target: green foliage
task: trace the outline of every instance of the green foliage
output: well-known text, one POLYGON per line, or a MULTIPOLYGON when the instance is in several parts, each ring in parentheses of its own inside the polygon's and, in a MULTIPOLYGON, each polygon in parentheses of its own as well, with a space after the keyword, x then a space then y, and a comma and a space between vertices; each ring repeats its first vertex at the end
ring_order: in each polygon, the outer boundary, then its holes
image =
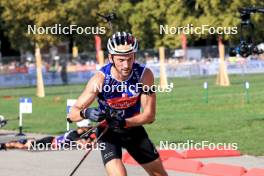
POLYGON ((56 19, 57 13, 56 8, 59 1, 40 0, 26 1, 28 0, 20 1, 21 0, 7 1, 3 0, 0 5, 4 7, 3 11, 2 16, 4 22, 4 26, 3 26, 5 33, 9 38, 14 48, 26 48, 34 46, 34 42, 41 44, 39 45, 44 45, 48 43, 51 44, 57 42, 57 38, 52 35, 30 35, 27 33, 28 25, 47 26, 56 23, 56 19))
MULTIPOLYGON (((99 26, 98 21, 96 17, 96 13, 98 9, 98 1, 94 0, 72 0, 68 1, 65 1, 65 2, 58 5, 57 9, 58 13, 57 18, 57 23, 63 24, 65 26, 75 25, 83 27, 95 27, 99 26)), ((71 39, 75 41, 77 45, 81 49, 94 48, 93 35, 88 35, 84 33, 85 34, 77 34, 67 35, 63 36, 63 35, 58 36, 64 40, 68 40, 71 39)))
MULTIPOLYGON (((26 0, 1 0, 0 5, 1 22, 1 27, 9 38, 13 46, 17 48, 25 48, 32 47, 34 41, 42 45, 51 45, 60 41, 74 40, 77 44, 85 49, 94 49, 93 35, 79 35, 75 34, 71 35, 27 35, 27 24, 42 26, 51 26, 57 23, 67 26, 74 24, 81 26, 102 26, 106 27, 106 35, 102 35, 104 44, 107 38, 115 31, 120 30, 130 31, 135 34, 140 40, 141 47, 142 49, 164 46, 172 48, 179 47, 181 44, 180 35, 168 35, 160 34, 160 25, 167 25, 177 27, 192 24, 197 27, 206 24, 216 27, 220 26, 225 27, 239 26, 240 22, 238 10, 239 7, 264 7, 264 1, 250 0, 169 0, 164 1, 148 0, 141 1, 121 0, 105 0, 101 1, 93 0, 34 0, 30 1, 26 0), (104 20, 96 16, 97 12, 104 14, 112 12, 116 12, 118 19, 113 22, 113 31, 111 31, 104 20)), ((264 35, 264 21, 263 14, 253 14, 252 21, 256 27, 255 40, 259 42, 263 41, 264 35)), ((189 46, 200 40, 205 39, 209 41, 217 39, 217 35, 206 34, 202 35, 187 35, 189 46)), ((226 35, 222 37, 231 43, 236 43, 240 35, 226 35)))

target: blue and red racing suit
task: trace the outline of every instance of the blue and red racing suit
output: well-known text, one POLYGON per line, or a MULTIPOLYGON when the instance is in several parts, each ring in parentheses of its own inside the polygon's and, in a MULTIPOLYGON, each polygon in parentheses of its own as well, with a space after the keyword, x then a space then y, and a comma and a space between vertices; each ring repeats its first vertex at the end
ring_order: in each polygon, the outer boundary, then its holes
MULTIPOLYGON (((145 91, 144 86, 140 83, 143 73, 144 75, 145 66, 135 63, 133 64, 132 71, 128 79, 121 82, 115 79, 111 73, 111 67, 114 65, 110 63, 100 69, 100 70, 105 76, 103 85, 101 90, 97 97, 99 105, 99 109, 103 111, 109 109, 114 111, 120 114, 118 116, 124 119, 132 117, 135 115, 140 113, 141 102, 140 101, 141 94, 145 91), (123 89, 119 89, 120 87, 124 87, 123 89)), ((116 158, 121 160, 122 156, 122 148, 126 148, 129 153, 138 163, 143 164, 151 162, 157 159, 159 155, 155 147, 149 138, 143 126, 140 125, 135 127, 110 129, 102 136, 98 142, 105 144, 105 149, 101 150, 101 154, 104 164, 111 160, 116 158)), ((98 135, 103 131, 103 128, 98 128, 98 135)))
POLYGON ((111 73, 111 68, 113 65, 111 62, 100 69, 100 72, 104 74, 104 83, 100 92, 97 97, 97 100, 99 104, 99 108, 101 111, 105 111, 107 107, 108 108, 111 110, 118 110, 118 113, 121 114, 122 118, 128 118, 133 116, 136 114, 140 113, 140 106, 141 108, 140 98, 142 91, 142 85, 140 82, 140 80, 144 72, 146 66, 135 63, 133 64, 132 71, 128 79, 124 81, 121 82, 115 79, 111 73))

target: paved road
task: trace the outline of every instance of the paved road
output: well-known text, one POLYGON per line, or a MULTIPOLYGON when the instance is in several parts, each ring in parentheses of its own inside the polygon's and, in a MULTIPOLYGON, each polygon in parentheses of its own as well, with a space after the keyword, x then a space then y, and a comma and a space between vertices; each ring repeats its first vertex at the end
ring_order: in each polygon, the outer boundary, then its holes
MULTIPOLYGON (((6 151, 0 151, 0 163, 1 175, 7 175, 14 176, 12 175, 29 176, 43 175, 54 176, 66 176, 70 174, 70 173, 84 155, 86 151, 82 150, 80 151, 76 150, 70 151, 38 151, 16 150, 8 150, 6 151)), ((94 150, 90 154, 82 164, 76 173, 76 176, 99 176, 106 175, 101 159, 100 151, 94 150)), ((6 142, 12 140, 16 140, 24 137, 18 137, 14 135, 17 133, 10 131, 0 130, 0 142, 6 142)), ((127 170, 129 175, 136 176, 143 176, 147 175, 145 171, 139 166, 126 165, 127 170)), ((195 174, 181 173, 180 172, 168 171, 169 175, 192 176, 196 176, 195 174)), ((27 137, 31 137, 40 138, 47 135, 35 134, 27 134, 27 137)))
MULTIPOLYGON (((54 176, 67 176, 81 159, 85 153, 85 150, 77 151, 79 150, 67 151, 41 151, 35 152, 24 150, 10 150, 6 151, 0 151, 0 163, 1 175, 5 175, 14 176, 12 175, 29 176, 43 175, 54 176)), ((211 162, 236 165, 245 167, 248 169, 255 167, 264 168, 264 157, 240 156, 242 157, 229 157, 217 158, 197 159, 205 163, 211 162)), ((95 150, 90 153, 90 154, 80 167, 76 173, 76 176, 99 176, 106 175, 101 160, 100 152, 95 150)), ((141 167, 137 166, 125 165, 128 171, 128 175, 135 176, 143 176, 147 175, 141 167)), ((17 137, 14 137, 14 133, 0 130, 0 142, 7 141, 13 139, 17 139, 17 137)), ((174 176, 198 176, 197 174, 181 173, 180 172, 168 171, 169 175, 174 176)), ((30 134, 29 136, 39 138, 45 135, 30 134)))
MULTIPOLYGON (((72 170, 85 153, 85 151, 65 151, 33 152, 12 150, 4 152, 4 151, 0 152, 0 157, 1 175, 7 175, 14 176, 12 175, 29 176, 43 175, 54 176, 67 176, 72 170)), ((101 162, 101 157, 98 151, 93 151, 87 158, 76 172, 76 176, 100 176, 105 175, 104 167, 101 162)), ((135 166, 125 165, 128 171, 128 175, 137 176, 142 176, 147 175, 143 169, 139 166, 135 166)), ((187 174, 174 172, 170 171, 168 175, 193 176, 195 174, 187 174)))

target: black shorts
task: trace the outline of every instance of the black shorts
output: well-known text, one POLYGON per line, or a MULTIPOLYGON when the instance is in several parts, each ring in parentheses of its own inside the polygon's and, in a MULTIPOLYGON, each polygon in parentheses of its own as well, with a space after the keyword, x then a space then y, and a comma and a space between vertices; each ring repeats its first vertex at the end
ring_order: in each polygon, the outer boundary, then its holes
MULTIPOLYGON (((100 146, 105 146, 105 147, 101 149, 101 153, 104 165, 109 161, 113 159, 121 159, 122 157, 122 148, 125 148, 128 152, 139 164, 143 164, 151 162, 159 158, 159 154, 156 149, 155 147, 149 138, 143 126, 137 126, 139 127, 134 127, 125 129, 121 129, 109 130, 104 134, 98 142, 100 146)), ((102 128, 98 130, 98 135, 102 132, 102 128)))

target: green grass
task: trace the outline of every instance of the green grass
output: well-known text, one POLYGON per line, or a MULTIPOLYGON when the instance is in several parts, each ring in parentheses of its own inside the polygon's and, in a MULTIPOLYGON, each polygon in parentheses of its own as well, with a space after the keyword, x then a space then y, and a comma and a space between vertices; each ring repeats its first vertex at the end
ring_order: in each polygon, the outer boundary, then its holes
MULTIPOLYGON (((231 87, 220 87, 215 85, 215 77, 204 78, 198 77, 169 79, 169 81, 174 83, 173 91, 169 93, 157 93, 157 113, 155 123, 145 126, 152 140, 158 145, 160 141, 179 142, 185 142, 190 139, 196 142, 207 141, 215 143, 238 143, 239 150, 245 154, 260 155, 264 155, 264 95, 264 78, 262 74, 246 75, 243 77, 240 75, 230 75, 231 87), (243 84, 244 80, 250 81, 250 91, 249 89, 250 101, 249 105, 245 100, 245 94, 243 84), (203 81, 208 81, 209 85, 209 103, 204 102, 205 93, 203 86, 203 81)), ((66 110, 66 99, 71 98, 77 98, 80 94, 85 85, 58 86, 54 87, 46 87, 46 98, 35 98, 35 88, 0 89, 0 114, 4 115, 7 119, 16 118, 18 115, 18 98, 21 96, 33 98, 33 114, 24 114, 24 132, 31 132, 57 134, 62 133, 66 128, 65 120, 66 110), (3 96, 13 96, 9 99, 4 99, 3 96)), ((4 129, 18 130, 18 121, 10 121, 4 129)))

